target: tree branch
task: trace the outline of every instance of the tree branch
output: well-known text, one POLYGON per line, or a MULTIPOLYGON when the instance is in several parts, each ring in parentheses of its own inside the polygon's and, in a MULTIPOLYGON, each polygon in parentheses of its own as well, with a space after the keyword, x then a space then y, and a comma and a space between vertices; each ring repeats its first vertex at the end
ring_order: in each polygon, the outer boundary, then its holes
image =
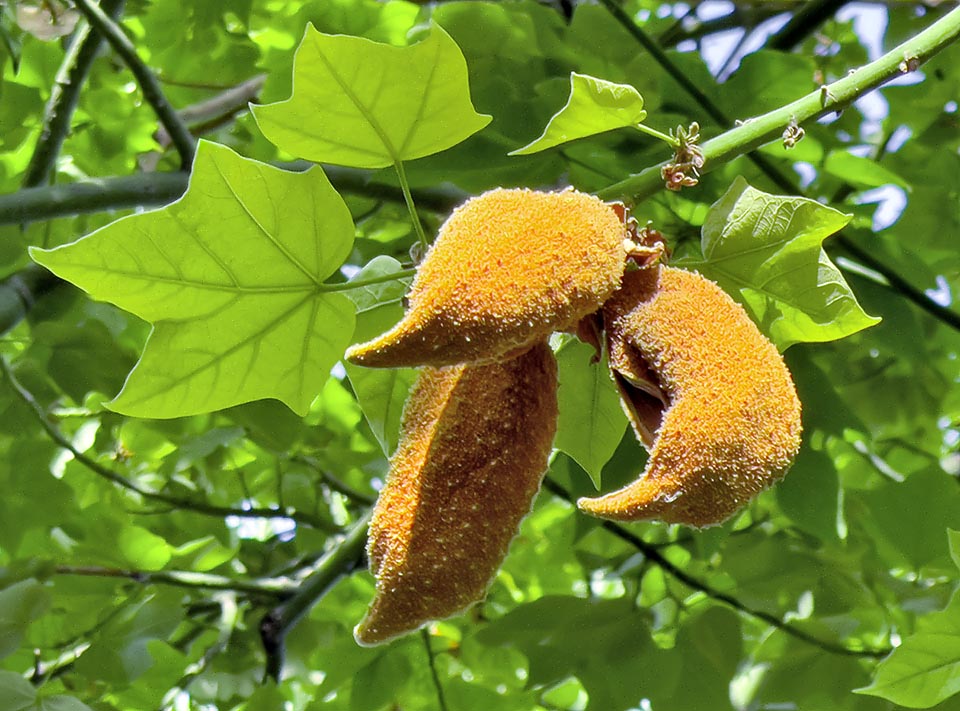
POLYGON ((64 283, 57 277, 45 269, 34 264, 30 264, 17 273, 12 275, 0 282, 0 335, 5 334, 22 320, 33 306, 37 299, 64 283))
MULTIPOLYGON (((751 119, 705 142, 702 146, 705 162, 703 171, 708 172, 781 136, 784 129, 794 120, 799 124, 814 120, 831 113, 838 112, 864 94, 902 74, 901 65, 909 58, 911 66, 918 67, 960 36, 960 8, 952 11, 925 30, 874 61, 854 71, 842 78, 787 105, 751 119)), ((629 199, 638 202, 655 194, 664 188, 660 173, 667 160, 602 189, 598 194, 603 199, 629 199)))
MULTIPOLYGON (((715 589, 708 584, 694 577, 673 563, 662 554, 657 546, 648 543, 623 526, 613 521, 603 520, 598 524, 605 530, 629 544, 671 576, 693 589, 702 592, 709 597, 780 630, 787 634, 830 653, 847 656, 881 658, 890 653, 891 649, 856 648, 821 639, 783 620, 775 615, 749 607, 731 595, 715 589)), ((557 483, 548 478, 544 482, 544 486, 557 497, 575 506, 575 502, 569 492, 557 483)))
MULTIPOLYGON (((128 176, 94 178, 70 184, 30 188, 0 196, 0 225, 46 220, 61 217, 124 209, 153 207, 165 205, 181 197, 186 190, 189 176, 183 172, 153 172, 128 176)), ((370 171, 332 166, 322 166, 335 188, 341 192, 397 203, 404 203, 404 197, 399 187, 374 181, 370 171)), ((455 188, 431 188, 412 191, 418 207, 445 214, 468 197, 467 193, 455 188)), ((312 165, 304 161, 277 166, 289 170, 304 170, 312 165)))
POLYGON ((144 98, 151 106, 162 124, 169 134, 181 160, 181 170, 188 171, 191 165, 196 148, 196 140, 186 125, 168 101, 158 80, 138 55, 135 47, 112 19, 106 15, 101 7, 88 0, 74 0, 76 6, 94 28, 105 37, 113 49, 123 60, 140 85, 144 98))
POLYGON ((118 177, 93 178, 73 183, 29 188, 0 196, 0 225, 48 220, 60 217, 108 211, 164 205, 181 197, 187 188, 188 174, 155 172, 118 177))
POLYGON ((192 511, 200 514, 225 518, 231 516, 242 518, 283 518, 330 533, 338 533, 342 529, 321 518, 288 507, 276 509, 272 508, 238 508, 221 506, 144 489, 120 474, 108 468, 81 452, 51 423, 42 407, 28 390, 19 383, 6 360, 0 357, 0 368, 14 390, 23 401, 33 411, 41 426, 58 446, 70 452, 77 461, 89 470, 101 477, 148 500, 157 501, 177 509, 192 511))
MULTIPOLYGON (((46 183, 52 172, 63 143, 69 131, 71 123, 87 74, 103 43, 103 36, 93 29, 89 23, 83 22, 75 31, 69 42, 64 58, 56 74, 49 99, 44 109, 42 128, 22 182, 23 187, 32 187, 46 183)), ((124 0, 103 0, 103 8, 106 15, 115 20, 122 12, 124 0)))
MULTIPOLYGON (((960 37, 960 8, 956 8, 926 29, 876 60, 852 72, 846 76, 785 106, 749 120, 704 143, 702 147, 705 163, 701 172, 708 172, 746 153, 751 160, 779 187, 791 193, 802 193, 795 184, 780 173, 766 157, 751 151, 781 136, 784 129, 791 123, 801 124, 841 110, 861 96, 907 71, 912 71, 960 37)), ((836 243, 884 277, 888 283, 906 298, 950 327, 960 330, 960 315, 930 299, 923 291, 913 286, 893 270, 863 250, 841 233, 836 238, 836 243)), ((666 161, 601 190, 598 194, 605 199, 628 199, 638 202, 664 189, 660 171, 670 162, 666 161)), ((658 48, 658 55, 667 63, 664 68, 679 71, 658 48)), ((615 15, 635 27, 627 16, 618 7, 615 15)), ((709 113, 717 108, 708 98, 703 108, 709 113)), ((703 94, 693 86, 691 94, 698 100, 703 94)))
POLYGON ((774 50, 787 51, 791 50, 801 42, 814 30, 834 14, 850 0, 812 0, 799 8, 787 24, 769 38, 767 43, 767 47, 774 50))
POLYGON ((291 598, 272 609, 262 619, 260 625, 260 635, 266 654, 266 677, 277 681, 281 679, 285 653, 285 636, 307 611, 318 602, 341 577, 349 573, 363 561, 370 514, 369 510, 330 550, 316 565, 315 572, 302 581, 297 591, 291 598))
POLYGON ((297 583, 287 578, 264 578, 248 580, 240 580, 226 576, 188 571, 167 570, 153 571, 128 570, 99 566, 82 566, 58 565, 53 571, 57 575, 124 578, 143 584, 156 584, 187 588, 232 591, 281 599, 289 599, 298 589, 297 583))

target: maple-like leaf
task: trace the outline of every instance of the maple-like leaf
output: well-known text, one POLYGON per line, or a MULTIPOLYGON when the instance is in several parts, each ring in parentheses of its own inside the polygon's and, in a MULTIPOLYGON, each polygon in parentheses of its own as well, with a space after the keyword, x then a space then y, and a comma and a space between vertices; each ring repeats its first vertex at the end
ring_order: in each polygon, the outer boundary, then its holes
POLYGON ((646 117, 643 98, 635 88, 627 84, 620 84, 573 72, 570 77, 571 87, 567 103, 552 117, 541 135, 530 143, 513 151, 508 155, 526 155, 536 153, 571 141, 621 128, 638 126, 646 117))
POLYGON ((325 280, 340 266, 352 248, 354 229, 348 208, 319 167, 303 173, 288 172, 245 158, 218 144, 200 142, 188 190, 181 199, 162 209, 123 218, 73 243, 50 250, 31 249, 31 256, 39 263, 88 292, 95 299, 110 302, 152 323, 154 327, 139 361, 109 408, 131 416, 165 418, 207 412, 262 398, 277 398, 302 416, 351 340, 355 319, 354 304, 325 280))
POLYGON ((714 280, 743 305, 764 332, 782 351, 798 342, 824 342, 839 339, 878 323, 881 319, 865 314, 846 281, 821 246, 826 238, 840 229, 849 221, 850 216, 808 198, 771 195, 750 186, 739 176, 726 193, 711 208, 702 228, 703 262, 676 264, 697 271, 714 280))
POLYGON ((476 113, 471 103, 466 62, 458 44, 436 23, 422 41, 409 47, 395 47, 359 37, 325 34, 308 25, 295 59, 293 96, 286 100, 253 108, 254 117, 265 136, 281 149, 312 161, 366 168, 381 168, 436 153, 457 144, 486 126, 492 117, 476 113))

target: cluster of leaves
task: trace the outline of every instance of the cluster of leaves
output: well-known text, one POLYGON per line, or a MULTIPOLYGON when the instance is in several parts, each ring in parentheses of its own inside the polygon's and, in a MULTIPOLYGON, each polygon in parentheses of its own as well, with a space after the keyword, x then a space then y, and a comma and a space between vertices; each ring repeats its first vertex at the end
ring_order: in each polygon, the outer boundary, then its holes
MULTIPOLYGON (((127 2, 122 27, 160 79, 165 100, 212 141, 199 144, 185 197, 160 211, 126 217, 100 210, 62 217, 57 199, 94 179, 140 173, 146 186, 174 175, 190 148, 157 131, 155 112, 114 52, 92 53, 51 186, 19 192, 52 123, 44 106, 71 51, 16 11, 2 14, 0 106, 0 201, 4 378, 0 390, 0 567, 0 707, 14 709, 276 708, 741 709, 790 704, 799 709, 888 709, 900 705, 956 707, 960 660, 954 593, 960 520, 958 316, 944 306, 960 279, 952 236, 960 230, 957 45, 924 66, 925 80, 882 89, 890 108, 879 122, 855 104, 827 122, 806 124, 804 138, 789 152, 778 142, 709 171, 696 189, 645 196, 634 212, 666 234, 679 263, 697 267, 735 295, 786 354, 805 407, 805 445, 789 477, 733 522, 701 533, 657 524, 605 525, 578 514, 569 500, 633 480, 644 460, 591 348, 572 340, 559 347, 561 419, 548 481, 485 602, 466 615, 379 649, 358 648, 350 632, 373 594, 373 580, 360 568, 365 516, 386 469, 412 373, 336 366, 346 347, 385 330, 400 317, 411 257, 457 201, 495 185, 554 186, 600 191, 668 158, 671 149, 647 137, 696 120, 707 138, 841 76, 865 62, 867 50, 849 22, 828 20, 795 48, 759 49, 718 85, 699 52, 669 52, 655 60, 636 43, 634 19, 649 36, 684 38, 669 7, 647 0, 579 6, 571 18, 536 2, 451 2, 422 7, 402 0, 127 2), (223 97, 263 72, 268 75, 252 115, 223 97), (886 225, 871 190, 884 186, 905 201, 901 215, 886 225), (38 260, 86 291, 35 277, 27 247, 38 260), (792 181, 800 165, 807 198, 772 196, 792 181), (37 195, 42 206, 26 220, 12 205, 37 195), (695 83, 699 97, 678 84, 677 72, 695 83), (350 167, 324 170, 290 158, 350 167), (198 108, 215 96, 220 114, 198 108)), ((929 25, 939 12, 889 8, 886 50, 929 25)), ((37 14, 66 8, 38 1, 37 14)))

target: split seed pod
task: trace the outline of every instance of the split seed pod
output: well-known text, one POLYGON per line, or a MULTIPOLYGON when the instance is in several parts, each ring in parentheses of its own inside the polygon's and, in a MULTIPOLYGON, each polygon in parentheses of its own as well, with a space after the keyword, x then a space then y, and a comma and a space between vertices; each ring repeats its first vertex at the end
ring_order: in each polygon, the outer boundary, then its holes
POLYGON ((484 596, 538 490, 546 470, 557 421, 557 365, 550 348, 544 340, 513 360, 485 365, 465 365, 423 369, 405 407, 400 442, 371 520, 368 543, 369 566, 377 580, 377 593, 364 619, 355 630, 356 641, 363 645, 375 645, 411 631, 429 621, 457 614, 484 596))
POLYGON ((351 362, 369 367, 440 366, 468 362, 488 362, 505 357, 557 331, 573 327, 580 318, 596 311, 619 286, 626 255, 624 246, 625 226, 614 208, 595 197, 572 190, 549 193, 520 189, 495 189, 466 202, 451 214, 419 268, 409 295, 409 309, 404 318, 390 331, 365 344, 354 346, 346 355, 351 362))
POLYGON ((654 519, 700 527, 721 523, 742 508, 748 501, 784 475, 800 446, 801 408, 792 379, 777 349, 763 336, 746 312, 713 282, 695 273, 656 264, 624 274, 624 287, 603 307, 611 370, 636 433, 651 452, 646 468, 638 481, 603 497, 579 499, 579 508, 593 515, 620 520, 654 519))

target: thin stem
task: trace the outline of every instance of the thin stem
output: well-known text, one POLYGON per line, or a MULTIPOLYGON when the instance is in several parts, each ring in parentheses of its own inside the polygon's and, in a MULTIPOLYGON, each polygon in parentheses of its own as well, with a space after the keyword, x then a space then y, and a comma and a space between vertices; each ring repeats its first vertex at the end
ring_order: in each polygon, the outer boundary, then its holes
POLYGON ((679 147, 680 143, 678 139, 669 135, 656 130, 644 124, 635 124, 634 129, 663 141, 672 147, 675 148, 679 147))
POLYGON ((49 420, 44 410, 29 391, 19 383, 6 360, 0 357, 0 368, 14 390, 23 401, 33 411, 41 426, 58 446, 69 451, 78 462, 92 472, 105 479, 146 499, 163 503, 174 508, 222 518, 233 516, 241 518, 286 518, 303 525, 307 525, 329 533, 338 533, 341 529, 329 521, 289 508, 282 509, 266 508, 240 508, 226 507, 169 495, 145 489, 116 472, 104 466, 77 449, 49 420))
MULTIPOLYGON (((31 187, 43 184, 49 180, 64 141, 70 129, 72 118, 88 73, 103 43, 103 36, 86 22, 81 22, 70 40, 63 60, 56 74, 49 98, 44 110, 42 128, 22 182, 23 187, 31 187)), ((104 11, 110 18, 115 19, 122 13, 124 0, 103 0, 104 11)))
POLYGON ((416 275, 416 268, 406 268, 387 274, 345 282, 328 284, 326 283, 320 285, 317 290, 323 292, 334 292, 345 291, 397 280, 416 275))
POLYGON ((113 49, 123 60, 140 85, 144 98, 150 105, 168 133, 181 159, 181 169, 187 171, 191 166, 196 149, 196 140, 184 122, 167 100, 162 87, 156 77, 140 58, 134 46, 113 20, 105 14, 100 6, 88 0, 74 0, 77 8, 94 28, 105 37, 113 49))
POLYGON ((260 635, 266 654, 265 677, 277 681, 281 679, 285 654, 285 637, 305 612, 312 608, 340 578, 349 573, 363 561, 370 515, 369 510, 329 551, 317 564, 314 572, 302 581, 296 593, 288 600, 269 611, 262 619, 260 625, 260 635))
POLYGON ((419 243, 424 254, 429 247, 429 242, 427 238, 412 196, 402 161, 396 160, 395 167, 403 196, 409 212, 419 243))
POLYGON ((427 654, 429 666, 433 683, 435 688, 437 699, 437 708, 441 711, 448 711, 448 707, 445 698, 444 692, 436 665, 435 655, 432 648, 429 633, 425 627, 421 631, 421 637, 427 654))
POLYGON ((83 566, 57 565, 54 571, 56 575, 124 578, 143 584, 156 584, 187 588, 232 591, 283 599, 289 598, 296 592, 298 585, 293 581, 283 578, 266 578, 250 580, 241 580, 219 575, 186 571, 169 570, 153 571, 128 570, 99 566, 83 566))
MULTIPOLYGON (((658 547, 649 543, 616 522, 605 520, 599 523, 603 529, 631 545, 667 573, 689 587, 702 592, 709 597, 780 630, 789 635, 831 653, 848 656, 876 658, 881 658, 890 653, 891 649, 856 648, 821 639, 791 624, 772 614, 751 608, 731 595, 716 589, 691 575, 673 563, 661 553, 658 547)), ((545 488, 562 500, 574 504, 572 496, 562 486, 548 478, 544 483, 545 488)))

